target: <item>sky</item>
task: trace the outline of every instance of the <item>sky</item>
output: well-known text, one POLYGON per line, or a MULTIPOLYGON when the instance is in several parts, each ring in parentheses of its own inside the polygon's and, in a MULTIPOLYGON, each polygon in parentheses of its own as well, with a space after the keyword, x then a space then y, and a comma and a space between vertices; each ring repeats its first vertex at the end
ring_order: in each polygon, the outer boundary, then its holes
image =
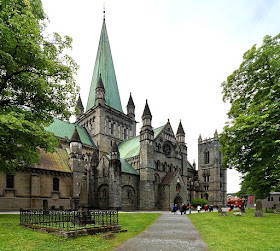
MULTIPOLYGON (((188 158, 191 163, 197 162, 198 149, 197 142, 200 133, 203 138, 213 137, 215 130, 221 133, 227 119, 227 112, 230 106, 222 101, 222 91, 221 84, 241 64, 243 54, 255 44, 260 46, 265 35, 276 36, 280 31, 280 0, 256 0, 252 1, 240 0, 229 1, 224 0, 87 0, 42 0, 44 9, 49 19, 46 33, 57 32, 61 35, 67 35, 73 38, 73 49, 68 52, 74 59, 79 66, 76 81, 80 88, 81 97, 84 107, 86 106, 98 45, 103 19, 103 5, 106 11, 106 23, 123 110, 125 113, 130 91, 136 107, 135 111, 138 124, 137 134, 139 134, 141 123, 141 117, 147 99, 153 117, 152 126, 156 128, 165 124, 169 118, 175 135, 181 119, 186 136, 186 141, 188 148, 188 158)), ((239 174, 234 170, 228 170, 228 193, 238 192, 239 188, 239 174)))

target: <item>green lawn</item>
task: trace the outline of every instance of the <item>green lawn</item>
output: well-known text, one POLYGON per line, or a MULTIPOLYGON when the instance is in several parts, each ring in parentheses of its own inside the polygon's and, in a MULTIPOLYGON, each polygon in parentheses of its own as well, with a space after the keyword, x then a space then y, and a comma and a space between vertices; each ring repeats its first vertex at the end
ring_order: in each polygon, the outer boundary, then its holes
POLYGON ((115 234, 114 238, 110 240, 104 240, 101 234, 90 236, 84 236, 73 239, 67 239, 49 234, 33 231, 20 226, 19 225, 19 215, 0 215, 0 251, 9 250, 45 250, 43 251, 52 250, 72 250, 70 251, 79 250, 111 250, 128 239, 139 233, 145 229, 155 221, 160 214, 148 213, 119 213, 119 223, 122 227, 122 229, 127 229, 129 232, 115 234))
POLYGON ((256 251, 276 251, 280 250, 280 214, 264 213, 264 217, 260 218, 258 217, 254 217, 254 210, 246 209, 246 213, 243 213, 242 216, 237 216, 233 215, 233 212, 227 212, 228 216, 219 216, 219 213, 204 213, 188 215, 193 224, 199 231, 209 250, 218 251, 238 251, 240 250, 245 251, 249 250, 256 251))

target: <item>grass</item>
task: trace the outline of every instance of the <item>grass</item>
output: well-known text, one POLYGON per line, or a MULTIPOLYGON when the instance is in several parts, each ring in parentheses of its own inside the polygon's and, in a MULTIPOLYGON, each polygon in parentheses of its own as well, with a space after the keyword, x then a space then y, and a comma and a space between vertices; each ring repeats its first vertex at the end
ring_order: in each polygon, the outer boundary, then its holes
POLYGON ((210 251, 238 251, 240 250, 245 251, 249 250, 258 251, 280 251, 280 245, 279 235, 280 231, 280 214, 264 213, 264 217, 254 217, 254 210, 250 209, 246 209, 246 213, 243 213, 242 216, 236 216, 231 212, 227 212, 227 216, 219 216, 219 213, 210 213, 192 214, 188 216, 191 221, 201 234, 203 239, 210 251))
POLYGON ((102 237, 103 234, 99 234, 91 236, 83 236, 73 239, 67 239, 49 234, 38 232, 19 226, 19 215, 0 215, 0 251, 13 250, 45 250, 43 251, 54 250, 111 250, 125 241, 143 231, 155 221, 160 214, 148 213, 119 213, 119 223, 122 227, 122 229, 127 229, 128 231, 124 233, 117 233, 113 239, 105 240, 102 237))

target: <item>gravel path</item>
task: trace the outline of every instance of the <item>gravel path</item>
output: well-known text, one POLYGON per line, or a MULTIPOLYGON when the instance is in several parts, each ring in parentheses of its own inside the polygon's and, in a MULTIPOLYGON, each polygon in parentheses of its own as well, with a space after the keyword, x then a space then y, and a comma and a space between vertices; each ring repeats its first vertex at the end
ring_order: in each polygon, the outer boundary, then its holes
POLYGON ((130 239, 124 243, 114 250, 117 251, 154 251, 185 250, 206 251, 207 249, 205 243, 201 239, 200 235, 196 228, 192 225, 191 221, 184 215, 177 214, 175 215, 170 212, 161 212, 161 214, 157 220, 147 229, 136 236, 130 239))

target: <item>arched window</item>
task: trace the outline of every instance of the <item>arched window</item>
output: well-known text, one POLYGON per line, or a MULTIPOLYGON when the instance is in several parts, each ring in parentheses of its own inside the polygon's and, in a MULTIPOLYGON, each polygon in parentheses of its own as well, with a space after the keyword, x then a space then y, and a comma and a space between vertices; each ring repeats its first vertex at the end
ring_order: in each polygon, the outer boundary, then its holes
POLYGON ((131 190, 129 188, 127 191, 127 198, 131 198, 132 197, 131 194, 131 190))
POLYGON ((209 164, 209 152, 207 149, 204 153, 204 164, 209 164))
POLYGON ((207 193, 205 193, 205 200, 208 200, 209 197, 207 193))
POLYGON ((14 188, 14 175, 11 175, 7 174, 6 177, 6 188, 14 188))
POLYGON ((59 191, 59 179, 55 177, 54 179, 53 177, 53 191, 59 191))
POLYGON ((105 189, 103 189, 102 193, 102 197, 105 198, 107 198, 108 194, 107 195, 107 190, 105 189))
POLYGON ((111 135, 114 135, 114 125, 115 124, 111 123, 111 135))

